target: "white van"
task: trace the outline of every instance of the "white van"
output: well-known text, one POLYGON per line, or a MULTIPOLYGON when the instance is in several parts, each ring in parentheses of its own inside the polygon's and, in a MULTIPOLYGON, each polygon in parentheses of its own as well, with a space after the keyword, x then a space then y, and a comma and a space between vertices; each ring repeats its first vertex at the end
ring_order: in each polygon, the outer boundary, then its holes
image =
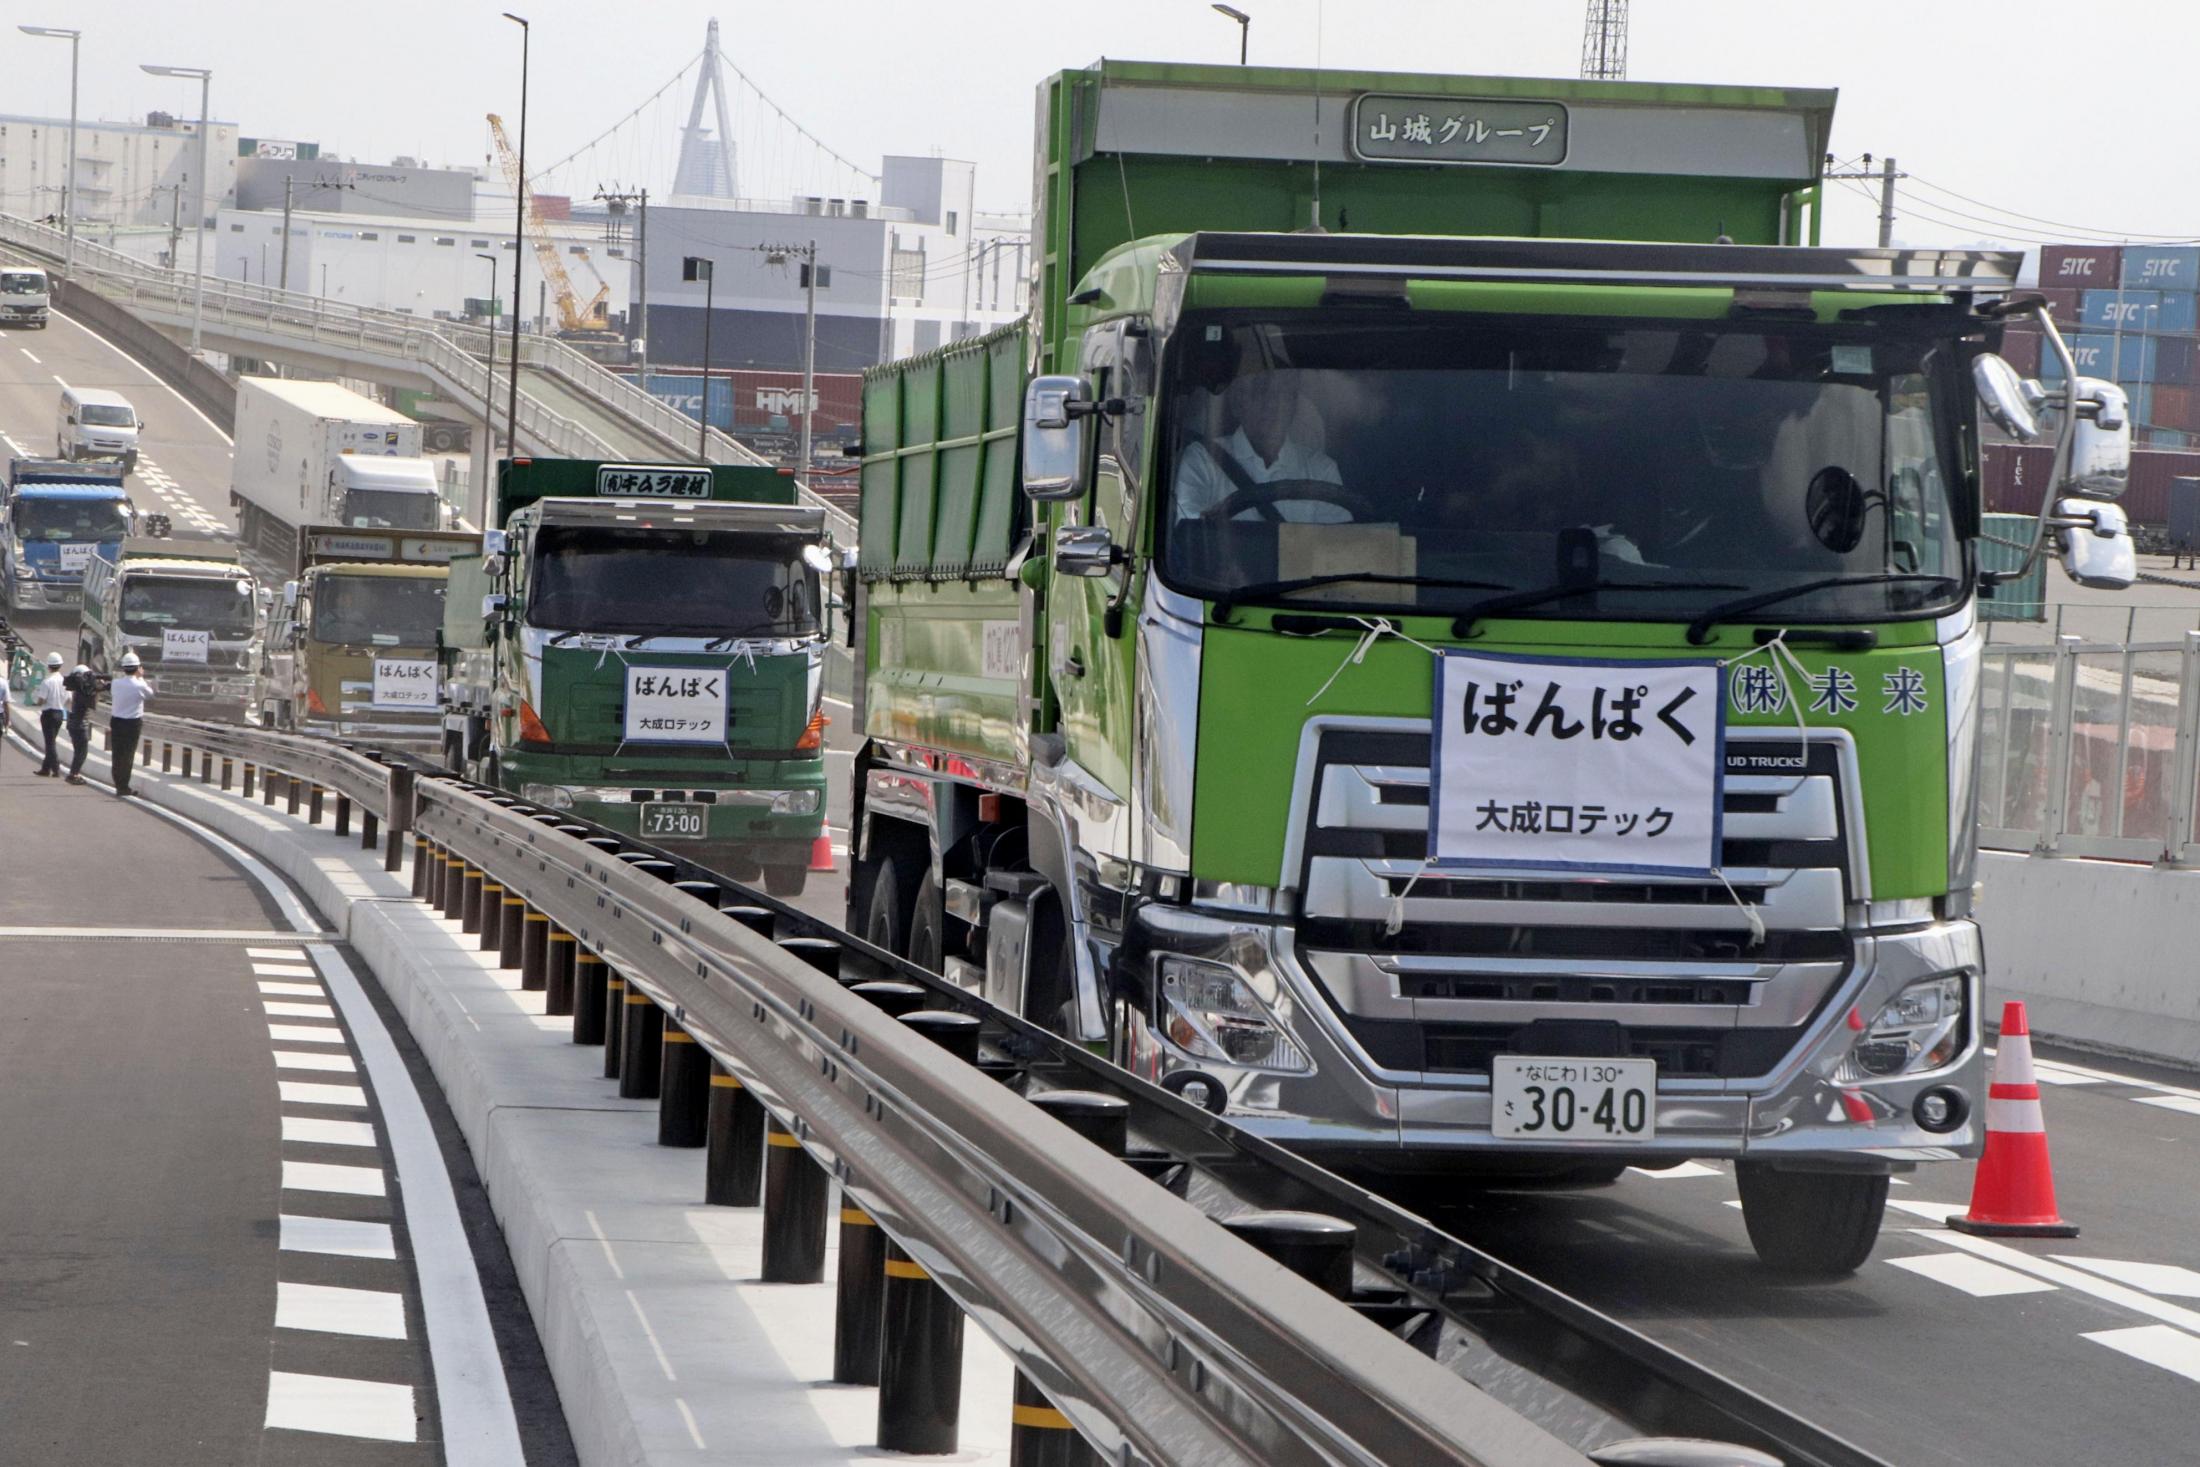
POLYGON ((41 268, 9 265, 0 267, 0 323, 25 324, 44 330, 47 326, 50 304, 50 281, 41 268))
POLYGON ((134 470, 138 455, 138 439, 144 425, 129 400, 114 391, 90 388, 64 388, 58 410, 57 455, 70 461, 85 458, 119 459, 126 473, 134 470))

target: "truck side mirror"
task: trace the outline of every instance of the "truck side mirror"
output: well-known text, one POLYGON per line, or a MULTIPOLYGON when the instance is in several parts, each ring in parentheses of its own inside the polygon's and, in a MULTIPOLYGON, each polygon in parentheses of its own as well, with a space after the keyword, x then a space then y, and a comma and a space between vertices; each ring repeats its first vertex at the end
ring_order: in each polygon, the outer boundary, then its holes
POLYGON ((2111 382, 2082 377, 2076 380, 2074 396, 2077 414, 2067 475, 2058 490, 2093 500, 2112 501, 2120 498, 2127 488, 2131 457, 2131 425, 2127 398, 2122 388, 2111 382))
POLYGON ((1973 361, 1973 377, 1981 408, 2001 430, 2019 442, 2031 442, 2040 435, 2041 429, 2022 378, 2015 368, 1999 355, 1983 354, 1973 361))
POLYGON ((2127 515, 2118 505, 2067 498, 2056 506, 2055 522, 2064 568, 2072 580, 2092 589, 2123 590, 2135 584, 2137 575, 2135 544, 2129 532, 2127 515))
POLYGON ((286 608, 293 608, 297 602, 299 591, 299 582, 295 580, 285 582, 282 597, 283 603, 286 608))
POLYGON ((1023 429, 1022 473, 1024 491, 1034 501, 1049 502, 1075 499, 1083 493, 1086 433, 1093 405, 1086 382, 1077 375, 1047 375, 1036 378, 1027 389, 1023 429))
POLYGON ((482 554, 484 558, 492 558, 502 556, 507 552, 508 542, 507 533, 501 529, 489 529, 482 532, 482 554))
POLYGON ((481 613, 484 622, 499 621, 505 614, 508 604, 508 597, 502 593, 488 593, 482 598, 481 613))
POLYGON ((1058 574, 1086 578, 1105 576, 1125 559, 1124 553, 1113 543, 1106 526, 1069 526, 1056 529, 1054 536, 1054 568, 1058 574))

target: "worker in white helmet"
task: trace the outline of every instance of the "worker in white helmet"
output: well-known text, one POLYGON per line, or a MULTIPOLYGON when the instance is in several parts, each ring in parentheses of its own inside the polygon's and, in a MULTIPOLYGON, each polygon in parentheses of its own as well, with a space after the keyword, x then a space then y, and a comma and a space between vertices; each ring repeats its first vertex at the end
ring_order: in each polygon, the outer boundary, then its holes
POLYGON ((61 773, 57 741, 66 719, 69 701, 63 670, 65 661, 59 652, 52 652, 45 659, 47 674, 37 687, 35 703, 39 713, 43 750, 43 761, 36 772, 41 777, 59 777, 61 773))
POLYGON ((118 662, 118 673, 110 689, 110 726, 114 788, 117 796, 127 798, 132 794, 131 775, 142 733, 145 708, 153 689, 142 673, 140 660, 136 652, 125 652, 118 662))
POLYGON ((72 757, 66 779, 69 784, 80 785, 86 783, 81 772, 89 749, 90 733, 89 721, 105 681, 86 664, 79 661, 62 680, 69 697, 66 724, 72 747, 72 757))

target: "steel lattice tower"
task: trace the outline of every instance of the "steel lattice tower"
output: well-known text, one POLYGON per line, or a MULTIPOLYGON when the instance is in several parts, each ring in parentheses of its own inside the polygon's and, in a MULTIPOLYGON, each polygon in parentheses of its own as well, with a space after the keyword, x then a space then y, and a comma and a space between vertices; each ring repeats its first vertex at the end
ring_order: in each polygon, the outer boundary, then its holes
POLYGON ((1581 77, 1587 79, 1624 79, 1626 75, 1628 0, 1588 0, 1580 68, 1581 77))
POLYGON ((683 131, 673 190, 674 195, 732 198, 737 196, 734 148, 720 58, 718 21, 713 17, 708 24, 706 44, 688 122, 683 131), (702 124, 706 97, 715 103, 716 137, 702 124))

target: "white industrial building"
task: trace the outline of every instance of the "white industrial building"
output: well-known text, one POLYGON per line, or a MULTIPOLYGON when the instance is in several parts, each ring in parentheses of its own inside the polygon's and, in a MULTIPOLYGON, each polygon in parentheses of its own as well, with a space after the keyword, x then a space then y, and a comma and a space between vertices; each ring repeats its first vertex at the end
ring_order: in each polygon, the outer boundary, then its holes
MULTIPOLYGON (((191 176, 197 166, 197 119, 152 112, 143 124, 79 119, 77 126, 77 218, 80 237, 101 238, 104 226, 162 226, 179 217, 186 232, 190 229, 199 191, 191 176)), ((68 178, 68 119, 0 115, 0 212, 35 218, 61 215, 68 178)), ((208 124, 208 213, 234 201, 238 160, 238 125, 217 121, 208 124)))

